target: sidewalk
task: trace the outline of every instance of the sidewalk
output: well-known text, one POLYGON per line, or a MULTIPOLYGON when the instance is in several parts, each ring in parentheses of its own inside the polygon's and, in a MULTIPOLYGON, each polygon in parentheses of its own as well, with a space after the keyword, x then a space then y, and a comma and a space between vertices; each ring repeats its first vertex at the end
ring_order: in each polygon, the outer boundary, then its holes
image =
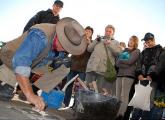
POLYGON ((64 111, 46 109, 46 111, 42 113, 37 112, 33 110, 32 111, 32 106, 28 104, 17 101, 9 101, 11 102, 0 101, 0 120, 73 120, 73 111, 69 110, 62 110, 64 111))

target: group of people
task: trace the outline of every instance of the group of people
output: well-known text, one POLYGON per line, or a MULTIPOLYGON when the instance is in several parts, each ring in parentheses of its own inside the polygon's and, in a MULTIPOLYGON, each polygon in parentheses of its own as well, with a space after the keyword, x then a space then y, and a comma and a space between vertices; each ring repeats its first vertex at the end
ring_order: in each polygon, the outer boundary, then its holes
MULTIPOLYGON (((41 11, 31 18, 25 27, 21 36, 3 47, 2 47, 0 55, 0 81, 6 83, 11 87, 15 87, 17 81, 27 100, 40 110, 45 110, 45 103, 41 97, 34 93, 33 86, 48 92, 52 89, 57 86, 57 83, 66 77, 68 81, 78 74, 80 79, 92 90, 98 93, 102 93, 104 95, 114 95, 121 101, 121 105, 118 114, 119 119, 124 119, 128 105, 131 88, 136 81, 152 81, 151 85, 153 88, 151 96, 151 103, 153 103, 155 94, 157 90, 165 92, 164 86, 165 86, 163 79, 164 78, 165 64, 164 58, 165 54, 164 50, 161 45, 156 45, 155 36, 151 33, 146 33, 143 39, 145 47, 141 52, 138 48, 139 41, 138 37, 134 35, 130 37, 127 48, 121 41, 121 43, 114 38, 115 28, 112 24, 105 27, 105 33, 103 37, 98 36, 95 40, 92 40, 92 36, 94 31, 92 27, 88 26, 84 29, 76 20, 68 17, 60 20, 59 13, 63 7, 63 2, 59 0, 56 0, 53 5, 53 9, 49 9, 46 11, 41 11), (117 73, 115 82, 110 82, 104 79, 104 74, 107 69, 107 58, 109 57, 112 64, 116 69, 117 73), (56 66, 56 58, 61 58, 61 60, 68 56, 68 54, 72 54, 71 59, 71 65, 67 66, 62 64, 56 66), (29 79, 32 73, 40 75, 44 78, 35 82, 34 82, 32 87, 29 79), (3 51, 10 47, 11 45, 14 52, 7 54, 3 51), (49 71, 47 66, 53 64, 55 64, 53 70, 49 71)), ((64 104, 68 107, 72 95, 72 91, 74 84, 73 82, 67 89, 65 95, 64 104)), ((142 109, 134 109, 132 113, 132 120, 143 119, 142 109)), ((0 97, 8 97, 5 92, 10 87, 2 88, 3 84, 1 84, 0 93, 0 97)))
POLYGON ((138 48, 138 40, 137 36, 132 36, 129 40, 128 44, 128 48, 126 48, 118 58, 116 61, 116 65, 118 72, 116 82, 116 97, 120 99, 122 101, 121 106, 119 110, 119 116, 126 116, 126 111, 130 97, 132 93, 132 87, 134 88, 135 85, 139 80, 141 84, 145 86, 151 82, 152 92, 151 90, 150 101, 150 106, 151 110, 149 111, 144 111, 139 108, 134 108, 132 112, 131 119, 131 120, 148 119, 162 119, 160 118, 152 118, 151 115, 153 108, 155 107, 154 102, 156 95, 165 92, 164 82, 164 64, 165 60, 164 59, 165 50, 162 46, 158 44, 158 46, 156 43, 154 34, 147 32, 142 40, 143 42, 144 40, 144 47, 142 51, 140 52, 138 48), (129 54, 124 53, 128 51, 129 54), (123 57, 123 53, 126 56, 124 57, 123 57))

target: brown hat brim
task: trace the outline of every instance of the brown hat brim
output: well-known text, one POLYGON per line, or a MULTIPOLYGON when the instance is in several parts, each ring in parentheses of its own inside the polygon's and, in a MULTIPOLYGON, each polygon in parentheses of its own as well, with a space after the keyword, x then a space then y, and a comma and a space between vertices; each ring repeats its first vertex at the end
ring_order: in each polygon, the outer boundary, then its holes
POLYGON ((79 55, 83 53, 86 49, 87 45, 87 43, 84 37, 83 37, 85 33, 84 30, 84 29, 77 21, 72 18, 68 17, 66 17, 62 19, 57 23, 56 27, 56 31, 58 39, 64 49, 69 53, 73 55, 79 55), (80 34, 82 38, 80 42, 81 43, 77 45, 70 41, 69 37, 68 39, 67 37, 64 30, 65 26, 69 25, 70 23, 71 27, 73 24, 73 28, 75 26, 77 27, 75 28, 79 34, 80 34))

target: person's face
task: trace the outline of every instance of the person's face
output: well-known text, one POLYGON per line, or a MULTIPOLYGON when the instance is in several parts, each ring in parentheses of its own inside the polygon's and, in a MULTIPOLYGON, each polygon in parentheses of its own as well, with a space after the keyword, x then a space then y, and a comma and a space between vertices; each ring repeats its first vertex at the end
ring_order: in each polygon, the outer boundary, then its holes
POLYGON ((150 40, 152 39, 145 41, 145 43, 147 47, 147 48, 151 48, 155 46, 155 40, 150 40))
POLYGON ((54 4, 53 7, 53 13, 56 17, 57 14, 58 16, 59 14, 62 9, 62 7, 56 4, 54 4))
POLYGON ((86 34, 87 39, 91 39, 92 35, 92 31, 90 29, 86 29, 85 32, 85 36, 86 34))
POLYGON ((128 47, 130 47, 134 48, 135 44, 133 40, 131 39, 133 38, 130 38, 128 43, 128 47))
POLYGON ((143 49, 147 48, 148 47, 146 43, 144 41, 143 45, 143 49))
POLYGON ((120 43, 120 46, 124 48, 127 46, 123 43, 120 43))
POLYGON ((109 36, 112 37, 114 34, 114 32, 112 28, 106 28, 105 31, 105 36, 109 36))

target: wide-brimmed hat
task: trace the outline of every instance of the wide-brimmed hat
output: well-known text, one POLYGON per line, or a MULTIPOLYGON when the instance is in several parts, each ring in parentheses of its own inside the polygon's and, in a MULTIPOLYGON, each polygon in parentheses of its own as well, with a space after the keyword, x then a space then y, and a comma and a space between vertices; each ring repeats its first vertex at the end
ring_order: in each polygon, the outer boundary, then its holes
POLYGON ((57 23, 56 27, 56 31, 58 39, 64 49, 68 52, 73 55, 79 55, 83 53, 86 49, 87 45, 87 43, 84 36, 85 35, 85 31, 83 27, 75 20, 74 19, 69 17, 66 17, 62 19, 57 23))

